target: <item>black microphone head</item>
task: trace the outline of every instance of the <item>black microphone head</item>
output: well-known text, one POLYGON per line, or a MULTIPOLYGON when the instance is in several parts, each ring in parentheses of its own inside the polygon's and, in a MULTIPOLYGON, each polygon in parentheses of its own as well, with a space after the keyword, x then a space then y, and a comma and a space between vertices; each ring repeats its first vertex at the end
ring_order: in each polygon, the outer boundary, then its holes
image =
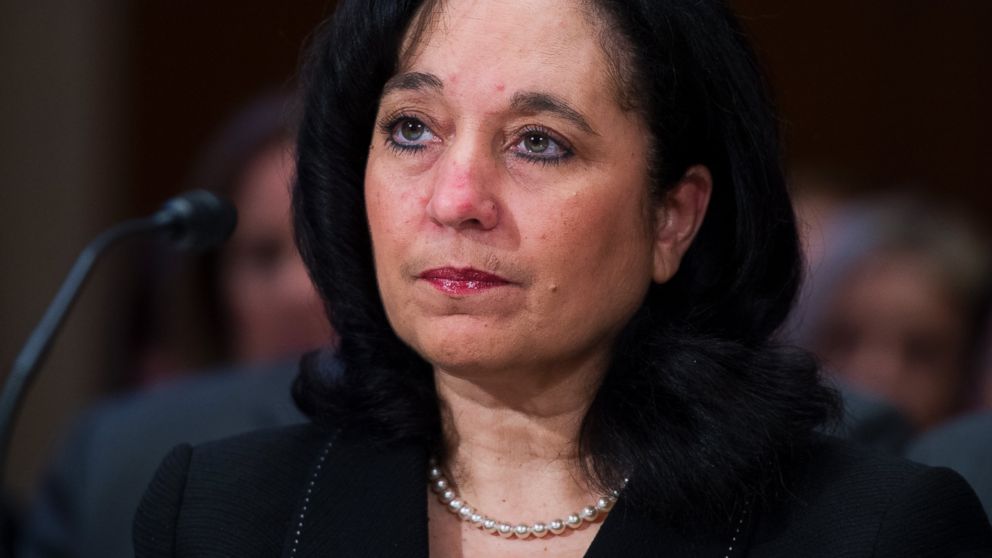
POLYGON ((166 201, 156 215, 167 227, 168 233, 175 246, 183 249, 206 250, 220 245, 231 235, 237 223, 237 212, 231 203, 206 190, 191 190, 166 201))

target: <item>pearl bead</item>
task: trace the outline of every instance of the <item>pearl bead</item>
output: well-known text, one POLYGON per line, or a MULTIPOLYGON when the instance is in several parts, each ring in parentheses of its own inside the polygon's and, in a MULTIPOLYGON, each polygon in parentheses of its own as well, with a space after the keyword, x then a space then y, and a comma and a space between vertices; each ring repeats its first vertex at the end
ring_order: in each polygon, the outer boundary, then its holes
POLYGON ((453 512, 458 513, 462 508, 465 504, 459 499, 454 497, 448 504, 449 509, 453 512))
POLYGON ((491 534, 496 532, 497 528, 497 521, 487 517, 483 519, 481 524, 482 528, 487 532, 491 534))
POLYGON ((447 489, 440 494, 440 498, 443 503, 447 504, 452 501, 455 497, 455 493, 452 489, 447 489))
POLYGON ((527 525, 523 524, 519 524, 513 528, 514 532, 517 538, 523 539, 527 538, 530 534, 530 529, 527 525))
POLYGON ((570 528, 575 529, 581 526, 582 521, 581 517, 577 514, 572 513, 568 515, 565 521, 566 525, 570 528))
POLYGON ((473 525, 478 526, 482 524, 484 520, 484 516, 478 513, 473 512, 470 516, 469 520, 473 525))
POLYGON ((598 515, 598 511, 595 507, 591 506, 586 506, 581 510, 580 514, 583 520, 590 521, 594 521, 598 515))
POLYGON ((506 523, 498 523, 496 528, 496 532, 503 538, 508 538, 512 536, 514 531, 512 526, 506 523))
POLYGON ((463 520, 468 520, 474 513, 474 509, 470 506, 462 504, 464 505, 458 510, 459 517, 463 520))
POLYGON ((531 534, 538 538, 544 537, 548 532, 548 527, 543 523, 534 523, 530 528, 531 534))
POLYGON ((428 476, 430 480, 435 481, 441 478, 443 474, 440 468, 436 467, 431 467, 428 472, 428 476))
POLYGON ((600 511, 609 511, 613 505, 613 501, 606 497, 600 497, 597 501, 595 505, 596 509, 600 511))
POLYGON ((443 478, 439 478, 432 483, 432 488, 435 493, 441 493, 448 489, 449 485, 447 480, 443 478))
POLYGON ((553 535, 558 535, 564 532, 566 528, 564 521, 560 519, 554 519, 548 523, 548 529, 553 535))

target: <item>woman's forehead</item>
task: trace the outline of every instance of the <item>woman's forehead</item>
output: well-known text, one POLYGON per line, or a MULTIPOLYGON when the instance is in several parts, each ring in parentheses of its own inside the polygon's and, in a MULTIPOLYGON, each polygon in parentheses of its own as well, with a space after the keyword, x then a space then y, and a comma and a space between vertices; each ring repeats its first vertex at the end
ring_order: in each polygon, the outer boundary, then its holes
MULTIPOLYGON (((486 90, 511 96, 536 91, 547 93, 554 97, 596 103, 606 102, 602 95, 614 96, 609 81, 607 61, 597 32, 588 13, 579 2, 558 0, 536 3, 519 0, 446 0, 432 3, 411 25, 401 51, 398 74, 389 82, 394 83, 403 76, 429 76, 437 90, 447 95, 469 94, 476 95, 486 90)), ((391 92, 388 86, 383 94, 391 92)))
MULTIPOLYGON (((599 23, 600 10, 589 10, 589 2, 572 0, 545 0, 541 2, 529 2, 525 0, 425 0, 417 11, 404 38, 404 51, 413 43, 420 44, 462 32, 474 32, 481 31, 501 38, 509 35, 515 30, 526 32, 540 28, 585 36, 599 23)), ((560 38, 556 32, 555 37, 534 37, 536 46, 541 40, 560 38)))

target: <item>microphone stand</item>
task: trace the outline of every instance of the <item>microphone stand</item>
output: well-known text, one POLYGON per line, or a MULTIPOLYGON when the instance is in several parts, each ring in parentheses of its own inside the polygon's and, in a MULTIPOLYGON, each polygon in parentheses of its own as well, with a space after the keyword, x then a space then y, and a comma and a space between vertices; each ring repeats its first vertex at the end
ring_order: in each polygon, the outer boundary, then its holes
POLYGON ((123 239, 137 235, 159 231, 166 232, 180 248, 205 248, 223 242, 234 228, 237 217, 232 207, 207 191, 190 191, 167 202, 162 209, 151 216, 125 221, 101 233, 87 245, 76 260, 57 293, 15 360, 12 370, 5 383, 0 402, 0 479, 4 478, 13 426, 19 410, 24 391, 29 387, 42 360, 50 348, 53 340, 77 298, 99 256, 112 245, 123 239))
POLYGON ((105 231, 92 240, 79 255, 57 293, 15 360, 11 372, 6 381, 0 404, 0 469, 0 479, 5 471, 6 460, 13 423, 17 415, 24 390, 29 387, 40 362, 48 352, 55 336, 78 297, 79 293, 89 276, 99 256, 110 246, 120 240, 133 235, 153 231, 167 225, 167 217, 156 214, 150 217, 125 221, 105 231))

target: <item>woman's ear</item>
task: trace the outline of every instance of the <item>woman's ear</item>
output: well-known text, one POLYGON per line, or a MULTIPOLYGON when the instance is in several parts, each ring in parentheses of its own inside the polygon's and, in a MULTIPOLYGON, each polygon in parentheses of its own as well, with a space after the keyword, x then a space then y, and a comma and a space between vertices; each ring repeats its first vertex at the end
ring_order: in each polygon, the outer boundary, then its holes
POLYGON ((677 272, 682 258, 694 239, 703 221, 712 191, 712 177, 708 168, 701 165, 695 165, 688 168, 678 183, 666 193, 663 201, 655 211, 655 228, 653 262, 653 280, 658 283, 665 283, 677 272))

